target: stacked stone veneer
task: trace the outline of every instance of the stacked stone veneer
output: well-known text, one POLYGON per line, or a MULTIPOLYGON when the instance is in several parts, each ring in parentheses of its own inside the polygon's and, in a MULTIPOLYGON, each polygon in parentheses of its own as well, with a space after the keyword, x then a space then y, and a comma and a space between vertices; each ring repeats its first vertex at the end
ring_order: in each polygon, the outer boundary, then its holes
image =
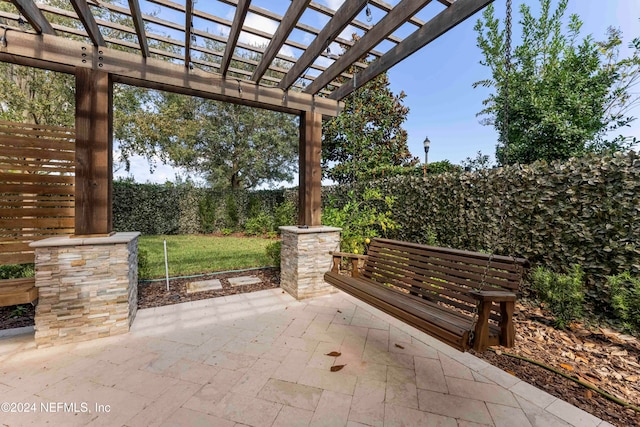
POLYGON ((128 332, 137 310, 137 293, 138 237, 140 233, 117 233, 110 237, 78 238, 65 237, 45 239, 31 244, 35 249, 36 286, 40 292, 35 316, 35 340, 38 347, 90 340, 128 332))
POLYGON ((329 251, 339 251, 340 243, 340 228, 330 227, 322 227, 300 228, 293 226, 280 227, 282 238, 281 261, 281 287, 297 299, 303 299, 318 296, 332 292, 336 289, 325 282, 323 277, 326 272, 330 270, 332 258, 329 251))

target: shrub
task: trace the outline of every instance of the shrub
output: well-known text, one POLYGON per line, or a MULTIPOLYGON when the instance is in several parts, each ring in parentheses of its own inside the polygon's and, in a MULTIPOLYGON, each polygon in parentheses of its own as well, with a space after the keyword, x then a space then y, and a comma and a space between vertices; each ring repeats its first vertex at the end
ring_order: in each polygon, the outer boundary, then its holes
POLYGON ((148 252, 144 249, 138 248, 138 279, 145 279, 151 277, 151 267, 148 260, 148 252))
POLYGON ((533 289, 539 299, 545 303, 555 318, 555 326, 561 328, 565 328, 571 321, 579 319, 583 313, 584 296, 584 273, 579 265, 573 265, 570 273, 566 274, 559 274, 541 267, 536 268, 531 275, 533 289))
POLYGON ((274 226, 275 230, 279 232, 279 226, 290 226, 296 224, 296 208, 295 204, 290 201, 285 201, 275 207, 274 212, 274 226))
POLYGON ((256 216, 249 218, 245 224, 245 233, 249 235, 263 235, 269 232, 273 231, 273 219, 267 213, 263 212, 259 212, 256 216))
POLYGON ((614 310, 615 315, 622 321, 625 329, 631 332, 640 332, 640 278, 632 277, 628 271, 621 274, 607 277, 607 284, 611 293, 611 304, 614 310))
POLYGON ((0 267, 0 279, 8 279, 23 278, 34 277, 35 271, 34 264, 24 264, 2 265, 0 267))
POLYGON ((265 250, 268 258, 272 261, 272 264, 278 268, 280 268, 281 258, 281 250, 282 242, 278 240, 266 246, 265 250))
POLYGON ((379 190, 369 188, 364 191, 359 199, 353 190, 348 193, 346 203, 342 204, 330 197, 329 204, 324 210, 322 219, 325 225, 342 228, 341 237, 341 250, 348 252, 357 252, 364 253, 365 245, 365 239, 375 237, 386 236, 387 231, 397 228, 397 224, 392 217, 391 210, 395 201, 395 197, 389 196, 384 197, 379 190))

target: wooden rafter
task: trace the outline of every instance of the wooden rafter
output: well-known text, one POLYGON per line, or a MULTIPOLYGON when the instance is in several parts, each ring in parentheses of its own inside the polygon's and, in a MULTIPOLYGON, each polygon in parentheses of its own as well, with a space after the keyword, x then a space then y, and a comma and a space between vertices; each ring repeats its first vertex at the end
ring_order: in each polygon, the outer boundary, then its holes
POLYGON ((352 80, 345 83, 339 88, 332 92, 329 98, 338 100, 342 99, 361 86, 387 70, 465 20, 492 2, 494 0, 457 0, 448 8, 444 10, 422 27, 405 39, 402 43, 391 49, 381 58, 375 61, 355 76, 355 84, 352 80))
POLYGON ((142 18, 142 14, 140 9, 139 0, 128 0, 130 10, 140 47, 143 57, 149 57, 149 48, 145 31, 144 22, 142 18))
POLYGON ((221 75, 226 75, 228 69, 235 50, 236 45, 246 17, 250 4, 250 0, 239 0, 237 5, 233 22, 228 38, 221 64, 220 71, 221 75))
POLYGON ((114 82, 212 99, 295 114, 310 111, 328 116, 335 116, 340 113, 343 104, 327 98, 317 97, 299 92, 290 92, 284 100, 281 89, 261 86, 251 81, 243 81, 239 83, 236 79, 226 79, 222 75, 209 73, 199 69, 189 70, 181 65, 154 58, 144 58, 139 55, 106 47, 97 48, 84 43, 56 36, 38 35, 14 31, 7 34, 8 40, 7 46, 0 50, 0 61, 44 68, 54 71, 67 72, 74 68, 89 68, 106 72, 112 74, 114 82), (85 59, 77 53, 83 51, 88 52, 85 59))
POLYGON ((353 19, 366 4, 368 0, 353 0, 351 1, 346 1, 331 19, 323 28, 318 35, 288 72, 282 79, 278 87, 286 91, 321 53, 353 19))
POLYGON ((105 42, 99 28, 86 0, 71 0, 72 5, 83 25, 87 33, 95 46, 105 46, 105 42))
POLYGON ((305 92, 312 94, 318 93, 323 88, 334 80, 342 72, 364 55, 372 48, 376 46, 390 34, 402 25, 412 16, 428 4, 432 0, 403 0, 397 5, 368 32, 340 57, 324 72, 309 85, 305 92))
POLYGON ((27 20, 37 33, 55 35, 55 32, 53 28, 41 11, 32 0, 12 0, 12 2, 18 10, 27 20))
POLYGON ((296 23, 304 12, 310 0, 293 0, 270 42, 260 62, 254 71, 251 80, 258 82, 264 74, 275 57, 283 45, 289 35, 294 28, 296 23))
POLYGON ((185 55, 184 59, 185 63, 185 67, 189 68, 191 64, 191 40, 193 27, 192 23, 193 18, 192 14, 193 10, 193 0, 186 0, 185 11, 185 55))

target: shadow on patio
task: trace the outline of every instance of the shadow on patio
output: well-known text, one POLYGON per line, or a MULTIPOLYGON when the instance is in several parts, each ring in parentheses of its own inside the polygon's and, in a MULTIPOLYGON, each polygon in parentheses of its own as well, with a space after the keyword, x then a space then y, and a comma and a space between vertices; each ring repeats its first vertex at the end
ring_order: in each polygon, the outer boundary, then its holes
POLYGON ((136 425, 281 426, 298 425, 355 426, 473 426, 477 425, 514 426, 604 426, 608 424, 504 372, 471 355, 454 350, 341 292, 300 302, 277 289, 149 309, 139 311, 129 334, 82 343, 35 350, 32 334, 0 339, 0 402, 13 402, 12 406, 2 408, 2 424, 12 426, 51 423, 58 425, 136 425), (333 373, 330 367, 344 365, 333 373))

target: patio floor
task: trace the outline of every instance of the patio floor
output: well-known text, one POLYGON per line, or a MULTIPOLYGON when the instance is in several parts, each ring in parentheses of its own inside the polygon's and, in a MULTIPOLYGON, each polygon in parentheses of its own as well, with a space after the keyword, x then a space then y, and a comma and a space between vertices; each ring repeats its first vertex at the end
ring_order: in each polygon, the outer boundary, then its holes
POLYGON ((103 425, 150 426, 154 425, 215 426, 446 426, 609 426, 605 422, 510 375, 469 354, 460 353, 341 292, 300 302, 278 289, 269 290, 138 311, 130 334, 88 342, 35 350, 32 334, 0 338, 0 425, 103 425), (337 372, 329 371, 332 365, 346 365, 337 372), (342 353, 338 358, 325 355, 333 351, 342 353))

